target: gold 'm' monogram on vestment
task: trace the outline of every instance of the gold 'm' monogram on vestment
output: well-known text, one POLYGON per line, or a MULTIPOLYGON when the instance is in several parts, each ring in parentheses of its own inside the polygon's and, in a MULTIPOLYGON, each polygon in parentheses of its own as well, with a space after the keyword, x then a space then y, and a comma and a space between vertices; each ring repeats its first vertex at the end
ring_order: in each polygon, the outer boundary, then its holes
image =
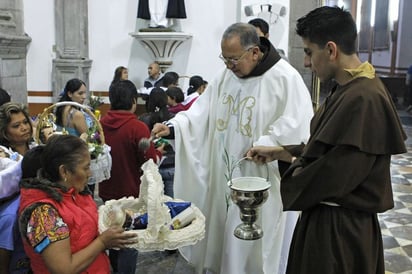
POLYGON ((224 95, 223 97, 222 104, 225 109, 223 112, 223 117, 217 119, 217 130, 222 131, 227 129, 230 118, 234 115, 237 119, 237 124, 236 131, 245 136, 252 137, 252 130, 251 123, 253 111, 252 110, 256 103, 256 98, 252 96, 247 96, 241 99, 238 93, 235 98, 231 95, 224 95))

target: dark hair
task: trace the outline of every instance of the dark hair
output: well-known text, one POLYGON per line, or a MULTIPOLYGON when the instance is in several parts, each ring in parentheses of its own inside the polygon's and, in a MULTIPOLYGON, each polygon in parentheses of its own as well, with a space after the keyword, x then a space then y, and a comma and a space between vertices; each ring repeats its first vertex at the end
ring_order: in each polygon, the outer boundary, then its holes
POLYGON ((41 159, 43 172, 43 176, 47 179, 53 182, 59 181, 60 179, 59 166, 64 165, 69 172, 74 172, 77 165, 84 155, 85 152, 88 153, 88 145, 83 140, 76 136, 70 135, 52 135, 48 140, 41 154, 41 159))
POLYGON ((122 74, 124 70, 127 70, 127 68, 123 66, 120 66, 116 68, 114 74, 113 81, 112 79, 111 85, 112 85, 120 81, 121 79, 122 74))
MULTIPOLYGON (((63 94, 60 99, 59 102, 63 102, 72 101, 68 94, 73 93, 77 91, 81 88, 82 85, 86 86, 85 82, 79 79, 75 78, 68 81, 67 82, 63 91, 63 94)), ((59 125, 63 126, 63 111, 65 106, 61 106, 56 108, 56 124, 59 125)))
POLYGON ((1 88, 0 89, 0 106, 3 105, 3 104, 11 101, 11 98, 8 92, 5 90, 1 88))
POLYGON ((257 18, 250 20, 248 23, 260 29, 264 35, 268 34, 269 32, 269 27, 268 23, 264 20, 260 18, 257 18))
POLYGON ((205 84, 205 83, 202 77, 197 75, 191 77, 189 83, 189 87, 187 91, 187 95, 189 95, 197 91, 201 86, 205 84))
POLYGON ((136 87, 130 80, 123 80, 125 81, 120 81, 114 84, 110 88, 109 93, 109 97, 112 110, 130 110, 135 102, 137 102, 138 95, 136 87))
POLYGON ((41 161, 41 157, 44 147, 44 145, 39 145, 32 148, 26 152, 23 158, 21 165, 22 175, 22 179, 31 178, 33 178, 37 176, 37 172, 41 167, 42 169, 41 161))
POLYGON ((336 6, 334 7, 324 6, 313 10, 306 15, 297 20, 296 29, 296 33, 303 38, 311 42, 316 44, 320 47, 324 47, 328 41, 334 41, 344 54, 352 54, 356 52, 356 45, 357 31, 356 24, 350 12, 336 6))
POLYGON ((176 101, 176 103, 180 103, 184 101, 184 94, 181 88, 177 87, 169 87, 166 91, 167 96, 168 96, 176 101))
POLYGON ((231 39, 233 37, 239 37, 241 48, 246 49, 252 46, 259 46, 260 44, 260 39, 255 28, 255 27, 250 24, 246 23, 234 23, 226 29, 222 37, 222 41, 225 40, 231 39))
POLYGON ((157 110, 155 109, 160 109, 166 107, 167 107, 167 95, 163 89, 161 88, 153 88, 150 93, 148 99, 148 111, 150 112, 154 112, 157 110))
POLYGON ((31 135, 33 132, 33 128, 32 126, 30 117, 28 113, 27 108, 25 105, 16 103, 9 102, 4 104, 0 107, 0 144, 6 147, 11 147, 12 145, 9 140, 7 132, 7 128, 11 120, 11 115, 16 114, 23 113, 30 126, 31 135))
POLYGON ((168 107, 167 103, 168 99, 166 92, 161 88, 153 88, 150 93, 148 100, 148 113, 142 115, 139 119, 143 121, 149 128, 151 130, 154 124, 169 120, 174 116, 168 111, 168 107))
POLYGON ((155 83, 156 87, 165 87, 167 88, 171 85, 178 85, 178 83, 179 75, 175 72, 166 72, 162 78, 162 79, 155 83))

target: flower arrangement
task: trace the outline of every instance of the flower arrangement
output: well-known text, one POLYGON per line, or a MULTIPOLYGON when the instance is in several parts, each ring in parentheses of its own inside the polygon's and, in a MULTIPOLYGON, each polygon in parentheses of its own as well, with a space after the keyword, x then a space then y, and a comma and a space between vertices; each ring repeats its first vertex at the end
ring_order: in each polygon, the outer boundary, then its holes
POLYGON ((100 134, 98 130, 97 125, 96 123, 92 123, 94 124, 88 128, 87 134, 87 138, 86 142, 87 142, 91 159, 97 159, 98 156, 104 152, 104 146, 101 139, 100 134))
POLYGON ((95 110, 101 105, 105 102, 103 100, 99 95, 95 96, 93 92, 90 92, 89 99, 88 97, 89 105, 93 110, 95 110))
MULTIPOLYGON (((90 164, 91 176, 89 179, 88 184, 95 184, 101 182, 110 178, 111 169, 112 165, 112 161, 110 153, 110 146, 104 143, 104 135, 99 122, 98 118, 94 115, 93 123, 89 125, 87 132, 86 142, 87 142, 91 160, 90 164)), ((90 109, 89 111, 88 115, 91 115, 90 109)), ((95 114, 100 111, 95 110, 95 114)))

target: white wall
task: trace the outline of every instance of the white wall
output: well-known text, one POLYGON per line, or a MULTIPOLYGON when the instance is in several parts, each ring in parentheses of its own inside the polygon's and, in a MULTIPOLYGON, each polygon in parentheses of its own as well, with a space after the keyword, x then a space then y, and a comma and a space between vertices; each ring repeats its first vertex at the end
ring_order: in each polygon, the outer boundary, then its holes
POLYGON ((269 39, 273 45, 277 48, 282 49, 287 55, 288 47, 288 39, 289 31, 288 27, 289 23, 290 7, 290 0, 240 0, 240 22, 247 22, 255 18, 259 17, 265 20, 269 25, 269 39), (244 9, 247 6, 252 6, 256 13, 254 16, 246 16, 244 9), (272 6, 272 12, 268 12, 265 6, 261 7, 262 4, 268 4, 272 6), (285 13, 283 16, 276 17, 276 13, 279 16, 280 10, 283 6, 285 13))
MULTIPOLYGON (((114 1, 106 0, 91 0, 88 2, 89 14, 89 57, 93 62, 90 74, 90 90, 94 90, 103 91, 108 90, 109 85, 113 77, 115 68, 120 65, 128 67, 133 40, 128 33, 134 31, 134 25, 136 21, 135 15, 137 10, 137 1, 125 0, 118 0, 114 1)), ((131 81, 137 72, 131 69, 129 73, 131 81)))
MULTIPOLYGON (((93 62, 90 74, 90 84, 89 89, 95 91, 106 91, 113 77, 114 69, 118 66, 122 65, 129 68, 129 77, 139 88, 147 76, 147 65, 155 59, 150 52, 128 34, 137 31, 145 21, 136 18, 137 12, 138 0, 88 0, 89 22, 89 57, 93 62)), ((220 53, 220 39, 226 27, 235 22, 240 17, 238 11, 242 0, 185 0, 187 18, 179 21, 182 31, 194 35, 191 39, 183 43, 175 52, 173 64, 169 69, 183 75, 189 76, 197 74, 210 81, 214 76, 215 72, 224 66, 218 57, 220 53)), ((24 23, 25 31, 32 39, 28 52, 27 72, 28 76, 28 91, 51 91, 51 79, 52 61, 55 57, 53 46, 55 42, 54 25, 54 0, 23 0, 24 6, 24 23)), ((289 0, 275 0, 272 2, 285 2, 286 8, 289 15, 289 0)), ((183 88, 187 88, 187 79, 180 83, 183 88)))
POLYGON ((37 1, 27 0, 23 0, 24 20, 24 30, 32 39, 28 46, 27 61, 27 89, 31 91, 51 91, 52 81, 52 61, 55 57, 53 46, 55 42, 54 13, 54 0, 41 0, 37 1))

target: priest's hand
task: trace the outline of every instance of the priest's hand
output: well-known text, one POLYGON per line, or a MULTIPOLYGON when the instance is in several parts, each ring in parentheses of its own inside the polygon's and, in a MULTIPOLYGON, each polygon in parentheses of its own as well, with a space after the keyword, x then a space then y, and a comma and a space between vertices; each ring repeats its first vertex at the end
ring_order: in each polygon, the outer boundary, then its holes
POLYGON ((270 162, 276 160, 280 160, 286 162, 292 162, 294 157, 286 150, 281 146, 257 146, 250 148, 250 150, 246 153, 246 157, 250 158, 252 160, 257 163, 265 163, 270 162))
POLYGON ((153 127, 151 134, 157 138, 164 137, 170 135, 170 130, 168 126, 164 124, 160 123, 156 123, 153 127))

